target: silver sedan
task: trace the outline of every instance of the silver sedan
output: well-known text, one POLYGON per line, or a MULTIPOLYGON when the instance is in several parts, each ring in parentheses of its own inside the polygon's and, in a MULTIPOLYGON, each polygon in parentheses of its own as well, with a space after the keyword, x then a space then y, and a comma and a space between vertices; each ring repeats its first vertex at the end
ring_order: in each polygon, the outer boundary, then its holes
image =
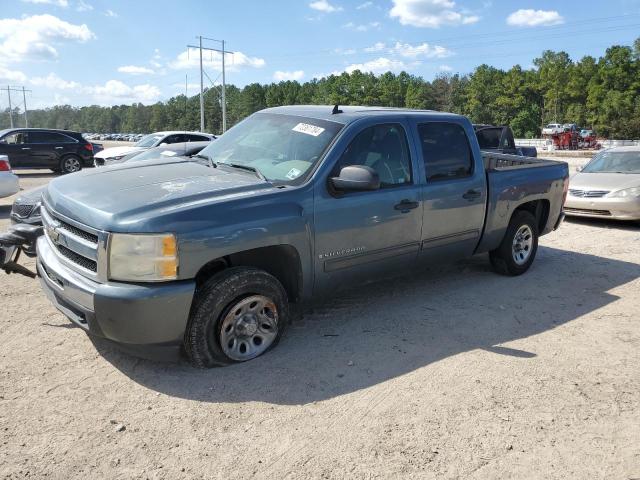
POLYGON ((569 190, 564 209, 566 215, 589 217, 610 218, 624 220, 640 220, 640 147, 616 147, 599 152, 589 163, 570 179, 569 190))

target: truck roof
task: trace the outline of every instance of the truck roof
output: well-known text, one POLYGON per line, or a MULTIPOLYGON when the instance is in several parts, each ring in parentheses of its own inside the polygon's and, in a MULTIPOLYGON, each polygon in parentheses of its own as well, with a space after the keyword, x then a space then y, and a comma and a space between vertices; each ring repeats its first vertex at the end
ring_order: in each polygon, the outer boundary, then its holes
POLYGON ((338 106, 342 113, 332 114, 334 106, 324 105, 294 105, 269 108, 261 111, 271 113, 301 116, 335 122, 345 124, 351 123, 357 119, 373 115, 380 116, 390 116, 400 114, 411 116, 429 117, 435 119, 466 118, 460 115, 444 112, 403 108, 364 106, 338 106))

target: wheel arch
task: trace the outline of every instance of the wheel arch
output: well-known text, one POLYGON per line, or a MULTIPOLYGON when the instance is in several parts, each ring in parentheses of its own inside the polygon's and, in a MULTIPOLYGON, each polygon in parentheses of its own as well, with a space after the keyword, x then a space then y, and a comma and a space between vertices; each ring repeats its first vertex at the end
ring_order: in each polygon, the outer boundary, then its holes
POLYGON ((215 258, 208 262, 199 269, 195 277, 197 289, 201 286, 212 276, 221 271, 231 267, 251 267, 260 268, 278 279, 286 291, 289 302, 296 303, 301 301, 303 289, 303 278, 301 258, 296 248, 287 244, 282 244, 255 248, 230 254, 223 257, 215 258))

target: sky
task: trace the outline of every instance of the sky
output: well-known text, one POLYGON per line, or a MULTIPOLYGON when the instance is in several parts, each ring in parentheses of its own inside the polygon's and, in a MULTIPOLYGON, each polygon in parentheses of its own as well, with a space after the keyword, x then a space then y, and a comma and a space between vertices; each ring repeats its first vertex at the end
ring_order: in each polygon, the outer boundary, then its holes
MULTIPOLYGON (((567 51, 575 61, 585 55, 600 56, 611 44, 631 44, 640 34, 640 0, 523 1, 519 0, 308 0, 236 1, 63 0, 0 0, 0 87, 24 87, 30 90, 26 98, 29 109, 64 104, 76 105, 151 104, 185 92, 192 96, 199 92, 199 52, 186 46, 198 44, 197 35, 226 41, 226 80, 240 87, 253 82, 268 83, 291 79, 301 81, 357 69, 377 73, 406 71, 429 80, 442 73, 468 73, 483 62, 506 70, 515 64, 532 69, 532 61, 546 49, 567 51)), ((221 53, 204 52, 205 88, 221 83, 221 53)), ((22 93, 12 92, 13 105, 22 107, 22 93)), ((0 91, 0 108, 7 108, 7 92, 0 91)), ((204 39, 203 46, 220 49, 221 43, 204 39)))

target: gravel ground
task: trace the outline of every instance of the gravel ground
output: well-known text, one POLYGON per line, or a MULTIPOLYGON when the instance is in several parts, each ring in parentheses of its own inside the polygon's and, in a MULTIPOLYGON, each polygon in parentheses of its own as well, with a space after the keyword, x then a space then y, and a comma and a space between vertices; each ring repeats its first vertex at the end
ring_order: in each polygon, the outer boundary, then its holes
MULTIPOLYGON (((543 238, 533 268, 523 277, 507 278, 492 273, 484 256, 341 293, 333 300, 317 305, 291 328, 276 350, 247 364, 200 372, 182 364, 164 364, 135 359, 83 334, 50 305, 34 280, 0 274, 0 464, 0 478, 112 479, 251 478, 355 478, 640 479, 640 227, 601 221, 568 221, 556 232, 543 238)), ((47 182, 52 175, 26 172, 21 176, 24 188, 47 182)), ((0 223, 6 226, 11 199, 0 200, 0 223)))

